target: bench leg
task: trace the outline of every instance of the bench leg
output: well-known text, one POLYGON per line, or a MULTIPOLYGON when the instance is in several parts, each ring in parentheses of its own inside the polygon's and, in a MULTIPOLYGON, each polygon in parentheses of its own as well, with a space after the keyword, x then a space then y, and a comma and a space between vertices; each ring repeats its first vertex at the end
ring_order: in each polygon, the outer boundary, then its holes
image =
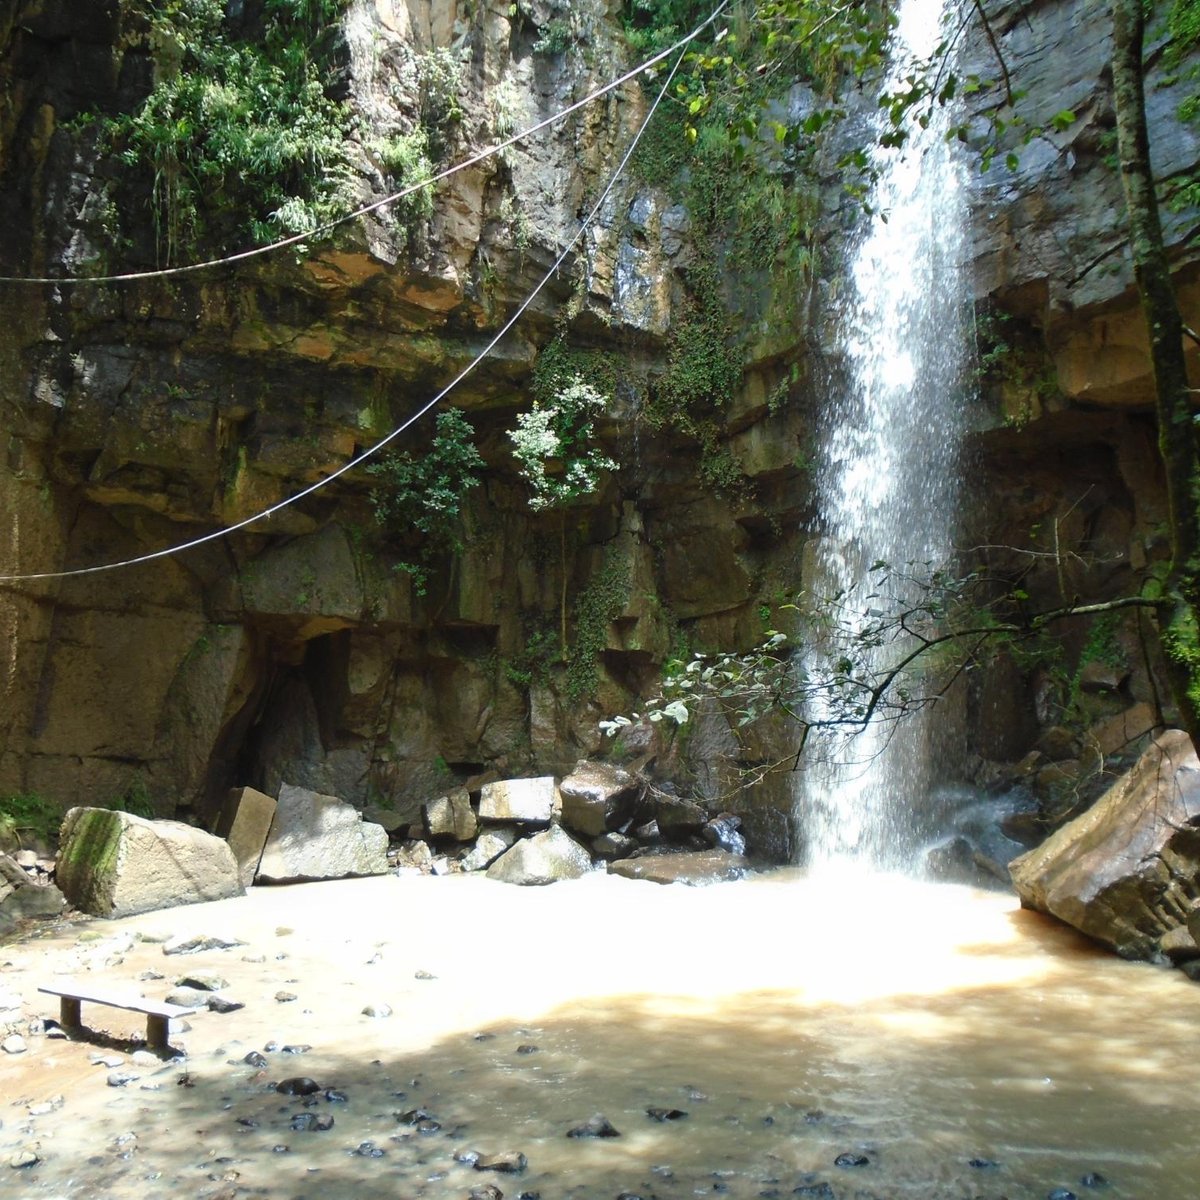
POLYGON ((81 1027, 81 1000, 65 996, 60 998, 60 1024, 65 1028, 75 1029, 81 1027))
POLYGON ((169 1017, 147 1014, 147 1044, 152 1049, 165 1051, 169 1049, 168 1037, 169 1027, 169 1017))

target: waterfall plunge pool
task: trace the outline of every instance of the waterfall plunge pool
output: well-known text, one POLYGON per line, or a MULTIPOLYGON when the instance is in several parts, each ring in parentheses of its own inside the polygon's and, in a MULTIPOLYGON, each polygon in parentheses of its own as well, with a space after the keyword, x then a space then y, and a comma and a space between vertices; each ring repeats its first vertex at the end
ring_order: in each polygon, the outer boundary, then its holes
MULTIPOLYGON (((999 894, 830 868, 814 875, 780 872, 697 890, 594 876, 544 889, 522 889, 477 878, 383 878, 254 890, 245 898, 86 925, 103 937, 81 942, 79 925, 0 949, 4 985, 33 1013, 53 1014, 53 1003, 34 990, 48 975, 81 972, 162 995, 178 975, 202 967, 220 971, 244 1010, 196 1015, 179 1038, 189 1057, 112 1088, 92 1043, 29 1037, 29 1052, 0 1060, 0 1162, 7 1196, 226 1196, 454 1198, 493 1184, 506 1198, 777 1197, 1042 1199, 1061 1186, 1079 1195, 1191 1200, 1200 1163, 1194 1130, 1200 1107, 1200 990, 1177 971, 1121 961, 999 894), (246 945, 177 960, 130 934, 234 932, 246 945), (347 1096, 306 1109, 269 1085, 302 1074, 347 1096), (454 1154, 511 1150, 528 1157, 520 1176, 481 1172, 454 1154), (565 1133, 602 1112, 623 1136, 584 1140, 565 1133), (336 1117, 332 1130, 295 1132, 291 1118, 307 1111, 336 1117), (43 1161, 20 1171, 7 1166, 13 1153, 32 1145, 43 1161), (420 1108, 438 1128, 423 1132, 397 1116, 420 1108), (270 1041, 312 1046, 302 1057, 263 1050, 270 1041), (649 1107, 686 1111, 687 1117, 658 1122, 645 1115, 649 1107), (368 1003, 391 1005, 386 1020, 361 1015, 368 1003), (266 1053, 264 1072, 242 1062, 251 1049, 266 1053), (1079 1182, 1092 1172, 1110 1181, 1101 1192, 1079 1182), (836 1167, 842 1153, 866 1157, 861 1167, 836 1167), (146 970, 165 974, 163 982, 136 982, 146 970)), ((140 1025, 135 1016, 97 1008, 83 1018, 124 1038, 140 1025)))

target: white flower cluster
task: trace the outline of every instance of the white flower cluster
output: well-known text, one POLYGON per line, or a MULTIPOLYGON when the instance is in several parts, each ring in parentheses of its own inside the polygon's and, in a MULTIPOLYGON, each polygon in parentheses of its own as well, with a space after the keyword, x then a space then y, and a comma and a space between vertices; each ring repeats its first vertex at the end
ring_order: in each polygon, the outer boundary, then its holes
POLYGON ((533 489, 529 507, 537 511, 567 503, 574 499, 595 492, 601 471, 616 469, 617 464, 592 443, 594 417, 605 410, 607 399, 597 390, 578 376, 559 394, 554 404, 544 407, 535 404, 531 410, 518 416, 517 427, 508 434, 523 476, 533 489))

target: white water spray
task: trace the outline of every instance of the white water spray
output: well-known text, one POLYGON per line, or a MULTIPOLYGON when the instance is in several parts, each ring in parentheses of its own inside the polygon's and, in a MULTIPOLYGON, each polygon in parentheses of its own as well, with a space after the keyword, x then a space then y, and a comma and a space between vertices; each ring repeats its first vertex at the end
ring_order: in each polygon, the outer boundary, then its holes
MULTIPOLYGON (((827 397, 817 481, 823 535, 810 558, 816 577, 804 580, 809 593, 860 595, 871 589, 858 587, 872 564, 882 559, 899 573, 909 564, 947 562, 959 483, 957 458, 963 427, 963 367, 968 341, 964 268, 966 233, 965 173, 945 135, 951 114, 939 109, 925 129, 913 128, 902 150, 876 148, 872 165, 879 174, 870 201, 873 212, 849 254, 850 286, 839 313, 846 377, 827 397)), ((930 730, 937 711, 896 724, 875 722, 846 745, 830 741, 806 755, 813 764, 802 774, 797 817, 813 865, 849 858, 886 869, 908 869, 915 847, 906 816, 928 791, 930 730)), ((929 57, 941 36, 944 0, 903 0, 894 41, 890 90, 911 70, 911 62, 929 57)))

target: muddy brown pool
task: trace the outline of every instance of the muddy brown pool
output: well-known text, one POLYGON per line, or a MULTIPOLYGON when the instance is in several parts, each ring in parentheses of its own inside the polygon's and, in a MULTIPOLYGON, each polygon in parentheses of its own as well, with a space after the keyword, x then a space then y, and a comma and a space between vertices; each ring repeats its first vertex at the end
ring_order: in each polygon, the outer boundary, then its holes
POLYGON ((1062 1187, 1080 1196, 1192 1200, 1200 1173, 1200 987, 1168 969, 1119 961, 1001 895, 854 873, 777 874, 700 890, 603 877, 527 890, 473 878, 385 878, 256 890, 243 899, 71 927, 0 949, 0 989, 19 995, 27 1019, 56 1013, 37 985, 65 973, 162 996, 187 970, 216 969, 245 1008, 226 1015, 201 1011, 173 1041, 188 1058, 156 1067, 131 1064, 128 1040, 142 1025, 136 1015, 85 1006, 84 1018, 103 1042, 27 1036, 27 1053, 0 1056, 0 1196, 24 1197, 463 1197, 491 1183, 507 1198, 700 1197, 1041 1198, 1062 1187), (244 945, 178 959, 142 937, 194 932, 235 934, 244 945), (469 1158, 513 1151, 528 1161, 520 1174, 475 1170, 469 1158), (271 1084, 301 1074, 321 1085, 316 1100, 279 1095, 271 1084), (122 1056, 130 1082, 113 1088, 97 1054, 122 1056), (621 1137, 566 1136, 602 1113, 621 1137), (294 1129, 308 1114, 335 1119, 325 1131, 294 1129), (8 1166, 22 1148, 41 1157, 33 1167, 8 1166), (264 1049, 272 1043, 312 1047, 299 1055, 264 1049), (370 1004, 391 1006, 388 1018, 362 1015, 370 1004), (242 1061, 254 1049, 268 1061, 263 1070, 242 1061), (835 1166, 843 1154, 867 1160, 860 1166, 835 1166), (647 1108, 687 1114, 655 1121, 647 1108))

